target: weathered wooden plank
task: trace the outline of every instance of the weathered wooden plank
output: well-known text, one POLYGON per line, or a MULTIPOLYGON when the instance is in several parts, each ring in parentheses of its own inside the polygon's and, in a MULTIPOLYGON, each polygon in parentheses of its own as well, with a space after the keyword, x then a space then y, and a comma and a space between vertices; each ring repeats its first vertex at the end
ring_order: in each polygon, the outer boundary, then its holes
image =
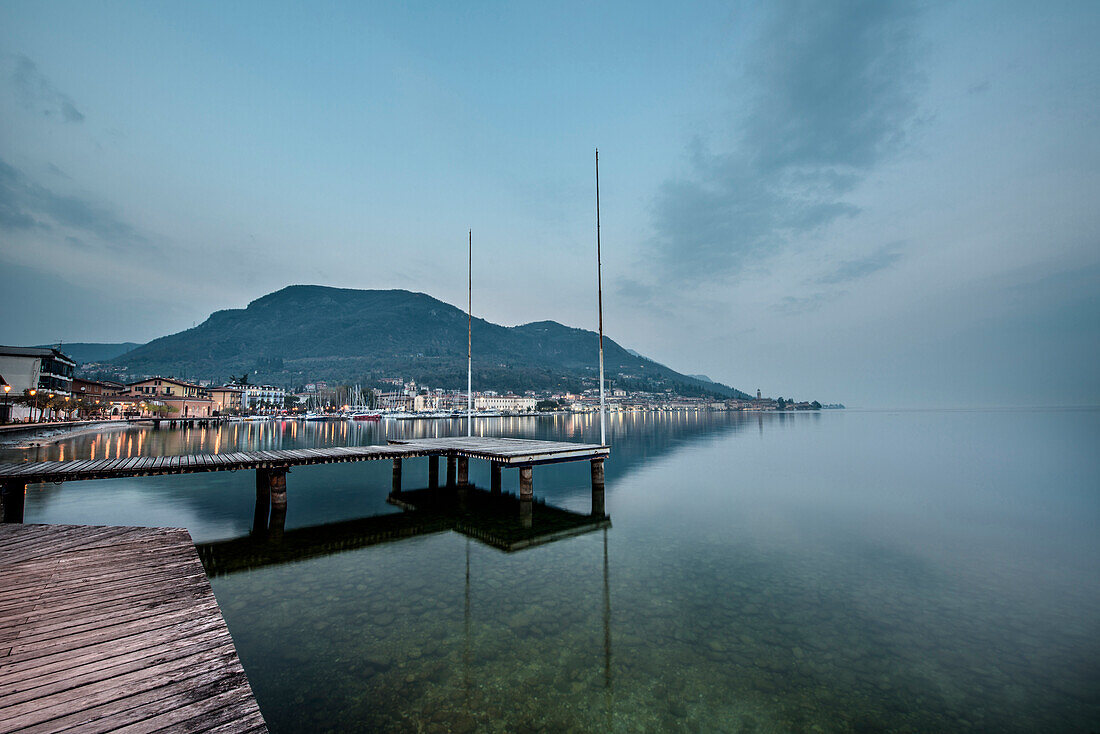
POLYGON ((75 651, 62 651, 58 654, 29 659, 10 664, 5 661, 0 671, 0 680, 6 681, 10 679, 16 681, 58 670, 63 670, 89 663, 107 664, 119 655, 150 648, 156 648, 179 639, 198 639, 213 635, 228 635, 221 620, 207 619, 202 620, 187 628, 175 628, 150 631, 142 634, 108 642, 75 651))
POLYGON ((229 688, 239 685, 244 675, 237 673, 227 675, 201 674, 183 678, 178 682, 187 688, 166 686, 112 701, 52 721, 54 728, 39 731, 78 731, 82 734, 115 731, 118 726, 144 720, 165 710, 184 705, 191 701, 215 695, 229 688))
MULTIPOLYGON (((82 643, 91 640, 97 635, 103 638, 117 639, 128 635, 133 631, 135 623, 158 619, 162 622, 171 623, 176 617, 171 615, 190 613, 199 614, 213 612, 217 603, 208 599, 181 598, 176 596, 166 597, 162 596, 142 604, 130 604, 121 609, 101 612, 97 609, 73 619, 66 620, 50 619, 45 623, 35 616, 14 645, 21 651, 39 644, 62 644, 69 638, 79 639, 82 643)), ((148 628, 156 628, 157 624, 150 624, 148 628)))
MULTIPOLYGON (((5 615, 22 614, 32 617, 35 625, 48 625, 56 621, 71 623, 72 618, 76 615, 96 613, 117 614, 132 606, 164 603, 164 592, 160 587, 163 577, 153 579, 146 577, 146 582, 127 590, 120 583, 115 589, 105 589, 101 596, 92 595, 74 596, 63 605, 51 605, 39 609, 36 595, 34 605, 28 610, 27 605, 13 605, 3 611, 5 615)), ((179 579, 180 588, 173 598, 200 600, 204 595, 205 590, 197 573, 179 579)), ((57 585, 56 594, 68 594, 73 587, 65 588, 57 585)), ((5 619, 4 629, 18 625, 5 619)), ((47 581, 57 578, 54 573, 47 581)), ((39 592, 27 591, 28 596, 39 592)))
POLYGON ((60 468, 62 468, 66 474, 76 474, 83 471, 94 462, 90 460, 84 460, 82 461, 78 460, 76 461, 62 463, 60 468))
POLYGON ((80 608, 140 597, 150 592, 163 593, 159 587, 166 579, 175 579, 182 586, 190 582, 200 583, 200 574, 197 570, 185 575, 173 569, 160 574, 148 574, 134 580, 132 584, 120 584, 115 588, 104 589, 100 595, 94 591, 87 593, 67 593, 64 602, 51 604, 47 612, 74 612, 80 608))
POLYGON ((207 636, 176 640, 149 648, 111 658, 106 664, 98 662, 48 671, 16 681, 8 682, 0 698, 0 715, 6 707, 20 703, 37 700, 75 688, 114 678, 126 673, 147 669, 158 664, 192 656, 196 654, 231 645, 231 639, 225 636, 207 636))
MULTIPOLYGON (((11 583, 0 591, 0 731, 114 730, 152 720, 145 729, 182 726, 197 732, 237 720, 246 728, 264 725, 188 533, 177 529, 96 528, 0 525, 0 561, 11 583), (12 561, 17 548, 31 548, 40 555, 12 561)), ((130 467, 154 466, 150 457, 135 457, 143 462, 130 467)))
POLYGON ((180 673, 213 671, 213 675, 220 677, 225 675, 225 668, 237 658, 231 644, 214 650, 196 654, 191 657, 169 661, 146 669, 128 673, 109 679, 101 685, 89 685, 67 690, 42 698, 0 709, 0 734, 11 731, 17 731, 50 721, 59 717, 146 691, 177 683, 180 673))
POLYGON ((213 726, 224 723, 251 710, 249 703, 250 691, 230 683, 225 691, 161 713, 144 721, 116 730, 119 734, 145 734, 167 730, 193 732, 201 732, 213 726))

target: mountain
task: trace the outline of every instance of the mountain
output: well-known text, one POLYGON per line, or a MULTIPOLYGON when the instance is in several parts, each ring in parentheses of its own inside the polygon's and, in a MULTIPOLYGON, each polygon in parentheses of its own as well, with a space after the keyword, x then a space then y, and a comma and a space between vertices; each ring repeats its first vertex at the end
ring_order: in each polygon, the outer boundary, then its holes
POLYGON ((79 364, 109 361, 141 345, 137 343, 127 342, 123 343, 68 343, 45 345, 38 345, 43 348, 56 348, 79 364))
MULTIPOLYGON (((467 313, 425 294, 399 290, 359 290, 297 285, 261 297, 242 309, 217 311, 197 327, 152 341, 114 359, 114 365, 127 367, 127 374, 156 374, 224 380, 247 371, 253 374, 252 380, 293 386, 320 379, 373 385, 380 379, 398 377, 434 387, 464 389, 466 381, 467 313)), ((546 389, 582 390, 598 384, 598 335, 547 320, 508 328, 475 317, 473 321, 474 383, 482 389, 503 390, 546 389)), ((668 389, 687 395, 744 396, 726 385, 705 382, 632 354, 604 336, 606 378, 618 388, 657 391, 668 389)))

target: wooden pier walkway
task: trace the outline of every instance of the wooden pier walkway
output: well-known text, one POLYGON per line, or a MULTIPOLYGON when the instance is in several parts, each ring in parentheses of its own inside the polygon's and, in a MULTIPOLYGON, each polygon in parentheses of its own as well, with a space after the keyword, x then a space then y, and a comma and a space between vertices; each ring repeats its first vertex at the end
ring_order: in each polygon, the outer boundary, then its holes
POLYGON ((258 494, 268 495, 273 505, 286 507, 286 473, 294 466, 380 460, 393 460, 393 492, 401 490, 402 459, 429 457, 429 487, 437 486, 439 479, 439 457, 447 457, 447 485, 467 485, 469 458, 490 461, 493 489, 499 489, 501 468, 519 468, 521 498, 532 498, 532 466, 570 461, 591 461, 593 490, 603 492, 604 476, 603 462, 610 450, 608 446, 537 440, 481 437, 456 437, 392 442, 387 445, 377 445, 165 456, 140 456, 93 460, 47 461, 0 464, 0 521, 21 522, 27 484, 218 471, 256 470, 258 494))
POLYGON ((84 733, 115 731, 263 732, 267 729, 189 534, 182 529, 0 524, 0 733, 77 731, 84 733))
POLYGON ((140 456, 86 461, 74 460, 0 464, 0 482, 16 481, 24 483, 55 482, 125 477, 196 473, 209 471, 270 469, 306 465, 437 456, 483 459, 514 467, 569 461, 604 458, 609 454, 609 447, 597 445, 504 438, 462 437, 404 441, 381 445, 166 456, 140 456))

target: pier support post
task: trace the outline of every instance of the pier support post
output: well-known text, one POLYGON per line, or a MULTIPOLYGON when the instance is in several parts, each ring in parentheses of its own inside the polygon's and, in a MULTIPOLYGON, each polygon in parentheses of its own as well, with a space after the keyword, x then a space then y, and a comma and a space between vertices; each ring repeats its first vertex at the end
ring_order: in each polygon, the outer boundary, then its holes
POLYGON ((466 457, 457 457, 457 483, 461 486, 465 486, 469 483, 468 479, 469 459, 466 457))
POLYGON ((433 489, 438 487, 439 479, 439 455, 434 455, 429 457, 428 462, 428 486, 433 489))
POLYGON ((591 514, 597 517, 601 517, 605 515, 604 466, 604 459, 592 459, 591 464, 592 496, 592 501, 591 514))
POLYGON ((271 504, 273 509, 281 509, 285 512, 287 505, 286 476, 288 469, 284 468, 274 468, 267 470, 268 481, 270 489, 271 504))
POLYGON ((272 508, 278 507, 285 508, 287 504, 286 485, 286 475, 289 470, 285 467, 277 467, 273 468, 261 468, 256 470, 257 502, 257 515, 261 512, 260 505, 269 502, 272 508))
POLYGON ((7 481, 0 485, 0 522, 9 523, 22 523, 24 518, 24 508, 26 488, 26 484, 18 481, 7 481))
POLYGON ((490 465, 491 475, 491 493, 497 495, 501 494, 501 474, 502 464, 493 460, 490 465))
POLYGON ((520 478, 520 500, 533 500, 533 468, 529 466, 519 468, 520 478))
POLYGON ((397 458, 393 460, 392 483, 391 493, 395 494, 400 493, 402 484, 402 459, 397 458))
POLYGON ((456 483, 456 457, 452 455, 447 457, 447 473, 446 482, 448 487, 453 487, 456 483))
POLYGON ((532 527, 533 521, 533 499, 520 499, 520 518, 522 527, 528 529, 532 527))

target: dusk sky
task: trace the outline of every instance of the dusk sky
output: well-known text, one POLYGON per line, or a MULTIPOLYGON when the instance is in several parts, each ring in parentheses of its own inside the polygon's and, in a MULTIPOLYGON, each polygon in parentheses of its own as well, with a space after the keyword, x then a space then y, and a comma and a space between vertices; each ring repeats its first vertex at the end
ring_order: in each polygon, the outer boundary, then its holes
POLYGON ((150 340, 293 283, 417 290, 465 307, 467 229, 474 229, 474 315, 507 325, 546 319, 596 329, 594 148, 599 147, 606 334, 682 372, 703 374, 747 391, 865 407, 1100 404, 1100 4, 1094 2, 436 3, 0 3, 0 344, 150 340))

